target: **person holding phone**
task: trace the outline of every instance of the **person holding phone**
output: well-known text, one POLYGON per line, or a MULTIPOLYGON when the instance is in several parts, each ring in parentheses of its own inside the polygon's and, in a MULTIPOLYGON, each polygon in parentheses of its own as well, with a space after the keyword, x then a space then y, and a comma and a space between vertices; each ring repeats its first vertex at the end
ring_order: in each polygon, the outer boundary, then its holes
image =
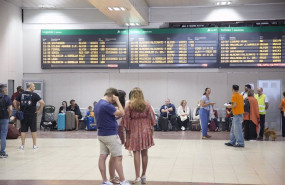
POLYGON ((207 134, 208 128, 209 116, 210 106, 216 104, 212 102, 210 102, 210 97, 209 97, 211 93, 211 89, 210 88, 206 88, 204 93, 200 100, 200 108, 199 112, 200 118, 201 121, 200 121, 202 129, 202 139, 207 139, 211 137, 211 136, 207 134))

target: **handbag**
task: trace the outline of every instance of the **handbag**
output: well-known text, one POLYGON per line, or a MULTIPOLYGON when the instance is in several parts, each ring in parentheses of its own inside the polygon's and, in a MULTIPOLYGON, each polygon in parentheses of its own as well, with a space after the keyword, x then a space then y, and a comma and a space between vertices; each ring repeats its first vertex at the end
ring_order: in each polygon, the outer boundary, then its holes
POLYGON ((185 116, 180 116, 180 118, 182 122, 186 120, 187 119, 187 115, 183 115, 185 116))
POLYGON ((18 120, 23 120, 24 118, 24 113, 21 111, 17 111, 15 115, 18 120))

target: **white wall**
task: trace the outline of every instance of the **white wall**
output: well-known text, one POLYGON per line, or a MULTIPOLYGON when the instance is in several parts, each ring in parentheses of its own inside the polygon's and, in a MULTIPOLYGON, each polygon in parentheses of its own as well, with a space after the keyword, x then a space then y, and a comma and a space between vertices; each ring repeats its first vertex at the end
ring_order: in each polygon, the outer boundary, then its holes
POLYGON ((21 17, 22 17, 21 9, 11 4, 4 1, 0 1, 0 83, 6 83, 10 80, 15 80, 15 88, 17 85, 21 85, 22 81, 23 73, 23 63, 22 46, 23 48, 22 41, 22 21, 21 17))
POLYGON ((150 22, 197 22, 234 21, 259 20, 268 20, 285 19, 285 4, 267 4, 265 5, 253 5, 239 6, 217 7, 162 7, 150 8, 150 22))

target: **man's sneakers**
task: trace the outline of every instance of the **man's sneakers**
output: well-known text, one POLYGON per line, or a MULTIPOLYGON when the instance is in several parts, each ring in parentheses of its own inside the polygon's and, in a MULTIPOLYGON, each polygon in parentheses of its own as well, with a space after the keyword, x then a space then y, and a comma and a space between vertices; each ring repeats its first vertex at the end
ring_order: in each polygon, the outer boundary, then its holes
MULTIPOLYGON (((24 150, 24 145, 21 145, 21 147, 20 145, 18 149, 23 150, 24 150)), ((34 145, 33 146, 34 151, 35 150, 39 148, 38 146, 34 145)))
POLYGON ((4 152, 5 153, 1 153, 0 158, 7 158, 8 156, 8 154, 4 152))
POLYGON ((224 144, 227 146, 233 146, 233 144, 229 142, 224 144))
POLYGON ((33 144, 33 149, 35 149, 35 150, 39 148, 38 146, 34 145, 33 144))
POLYGON ((24 146, 22 144, 21 147, 20 145, 18 149, 23 150, 24 150, 24 146))
POLYGON ((101 185, 112 185, 114 184, 109 181, 105 181, 107 182, 102 182, 101 185))
POLYGON ((122 182, 120 182, 120 185, 132 185, 126 180, 122 182))
POLYGON ((227 146, 240 147, 244 147, 244 145, 237 144, 233 144, 229 142, 224 144, 227 146))

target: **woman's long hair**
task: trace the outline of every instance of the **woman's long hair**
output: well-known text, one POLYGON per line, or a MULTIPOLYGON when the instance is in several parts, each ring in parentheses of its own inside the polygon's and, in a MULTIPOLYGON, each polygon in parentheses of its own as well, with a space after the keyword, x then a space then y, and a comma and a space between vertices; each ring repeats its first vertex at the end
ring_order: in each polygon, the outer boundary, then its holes
POLYGON ((121 104, 124 109, 125 107, 125 100, 126 92, 122 90, 118 90, 119 94, 119 96, 118 97, 121 104))
POLYGON ((146 106, 142 90, 140 88, 136 87, 131 91, 130 105, 134 111, 139 112, 143 112, 146 108, 146 106))

